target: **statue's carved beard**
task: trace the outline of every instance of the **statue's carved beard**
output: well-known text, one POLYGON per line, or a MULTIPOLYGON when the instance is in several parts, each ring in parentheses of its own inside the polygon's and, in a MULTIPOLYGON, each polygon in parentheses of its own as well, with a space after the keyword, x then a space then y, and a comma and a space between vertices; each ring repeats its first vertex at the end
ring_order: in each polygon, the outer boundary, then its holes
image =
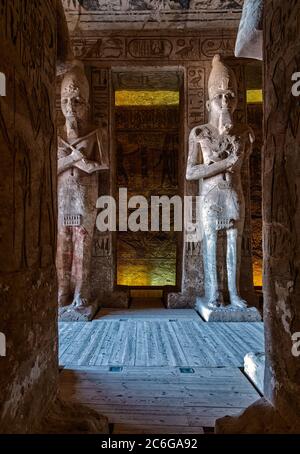
POLYGON ((84 127, 85 121, 84 119, 80 119, 76 117, 72 116, 66 118, 66 125, 67 133, 70 138, 75 138, 79 137, 81 129, 84 127))
POLYGON ((233 118, 231 113, 228 109, 224 109, 221 113, 219 119, 219 130, 220 134, 227 133, 232 129, 233 125, 233 118))

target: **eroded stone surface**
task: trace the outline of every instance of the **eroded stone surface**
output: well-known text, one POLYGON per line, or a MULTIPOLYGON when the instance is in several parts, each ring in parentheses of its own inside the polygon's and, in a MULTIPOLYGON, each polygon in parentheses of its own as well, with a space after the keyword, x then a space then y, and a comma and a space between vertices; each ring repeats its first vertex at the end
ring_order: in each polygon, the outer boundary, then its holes
POLYGON ((94 410, 83 404, 65 401, 58 397, 51 405, 46 414, 39 425, 35 428, 35 432, 41 434, 109 434, 108 421, 106 417, 100 415, 94 410))
MULTIPOLYGON (((57 361, 57 287, 55 265, 56 223, 56 145, 55 102, 57 23, 56 1, 31 2, 17 1, 2 3, 0 10, 0 71, 5 74, 7 83, 7 97, 0 97, 0 144, 1 154, 0 177, 0 313, 0 330, 6 337, 7 342, 6 357, 1 357, 0 378, 0 433, 27 433, 31 431, 36 420, 42 415, 45 408, 56 395, 58 370, 57 361)), ((63 42, 68 41, 61 31, 63 40, 58 46, 61 62, 65 55, 63 42)), ((60 22, 64 20, 60 15, 60 22)))
POLYGON ((292 95, 292 74, 298 69, 297 62, 299 51, 299 30, 297 19, 300 13, 300 5, 298 1, 282 2, 278 0, 267 0, 264 5, 268 13, 264 15, 265 58, 264 67, 265 89, 263 176, 263 187, 264 197, 263 208, 264 260, 264 318, 266 338, 266 361, 264 395, 269 402, 261 401, 248 409, 241 417, 217 421, 216 428, 218 433, 300 433, 300 387, 299 383, 300 367, 299 358, 293 354, 293 334, 300 331, 300 280, 298 266, 300 252, 299 233, 299 224, 300 208, 299 204, 300 186, 298 167, 300 148, 299 98, 292 95), (288 34, 283 32, 289 30, 288 34))
POLYGON ((215 429, 215 434, 230 434, 234 435, 241 434, 279 434, 298 433, 299 427, 289 425, 266 399, 262 398, 249 407, 239 415, 234 417, 227 416, 216 420, 215 429))

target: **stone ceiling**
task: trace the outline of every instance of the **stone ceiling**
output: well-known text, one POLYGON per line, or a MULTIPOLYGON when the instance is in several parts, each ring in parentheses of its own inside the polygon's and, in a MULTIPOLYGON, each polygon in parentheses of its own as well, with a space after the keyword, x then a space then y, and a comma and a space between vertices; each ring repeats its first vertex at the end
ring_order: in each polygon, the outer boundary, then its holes
POLYGON ((209 28, 230 28, 237 29, 241 15, 243 0, 108 0, 61 0, 65 9, 70 32, 79 30, 88 32, 98 30, 121 30, 128 29, 132 30, 159 29, 179 29, 190 30, 209 28))

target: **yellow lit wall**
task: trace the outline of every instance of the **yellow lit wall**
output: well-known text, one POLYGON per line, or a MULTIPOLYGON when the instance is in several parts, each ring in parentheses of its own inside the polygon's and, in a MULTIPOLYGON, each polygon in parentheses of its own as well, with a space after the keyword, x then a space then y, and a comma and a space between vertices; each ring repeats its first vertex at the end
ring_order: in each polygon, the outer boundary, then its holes
POLYGON ((260 261, 254 260, 253 267, 253 278, 254 286, 257 287, 262 287, 263 281, 263 277, 262 262, 260 261))
POLYGON ((120 90, 115 91, 115 106, 157 106, 162 105, 166 106, 179 105, 179 92, 175 91, 145 91, 137 90, 139 91, 120 90))
POLYGON ((247 103, 250 104, 255 104, 262 103, 263 101, 263 94, 262 90, 247 90, 247 103))

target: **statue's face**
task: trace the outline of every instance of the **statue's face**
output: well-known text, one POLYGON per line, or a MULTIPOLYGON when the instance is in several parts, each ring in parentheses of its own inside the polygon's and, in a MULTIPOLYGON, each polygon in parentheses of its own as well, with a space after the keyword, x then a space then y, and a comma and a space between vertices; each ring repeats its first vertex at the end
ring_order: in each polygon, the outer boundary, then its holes
POLYGON ((212 114, 220 115, 226 113, 233 114, 237 107, 237 98, 234 92, 230 90, 219 90, 215 95, 211 101, 210 99, 209 105, 209 109, 212 114))
POLYGON ((88 109, 88 100, 81 95, 80 90, 75 92, 71 92, 63 94, 61 100, 61 106, 63 114, 66 119, 74 119, 78 120, 85 119, 87 115, 88 109))

